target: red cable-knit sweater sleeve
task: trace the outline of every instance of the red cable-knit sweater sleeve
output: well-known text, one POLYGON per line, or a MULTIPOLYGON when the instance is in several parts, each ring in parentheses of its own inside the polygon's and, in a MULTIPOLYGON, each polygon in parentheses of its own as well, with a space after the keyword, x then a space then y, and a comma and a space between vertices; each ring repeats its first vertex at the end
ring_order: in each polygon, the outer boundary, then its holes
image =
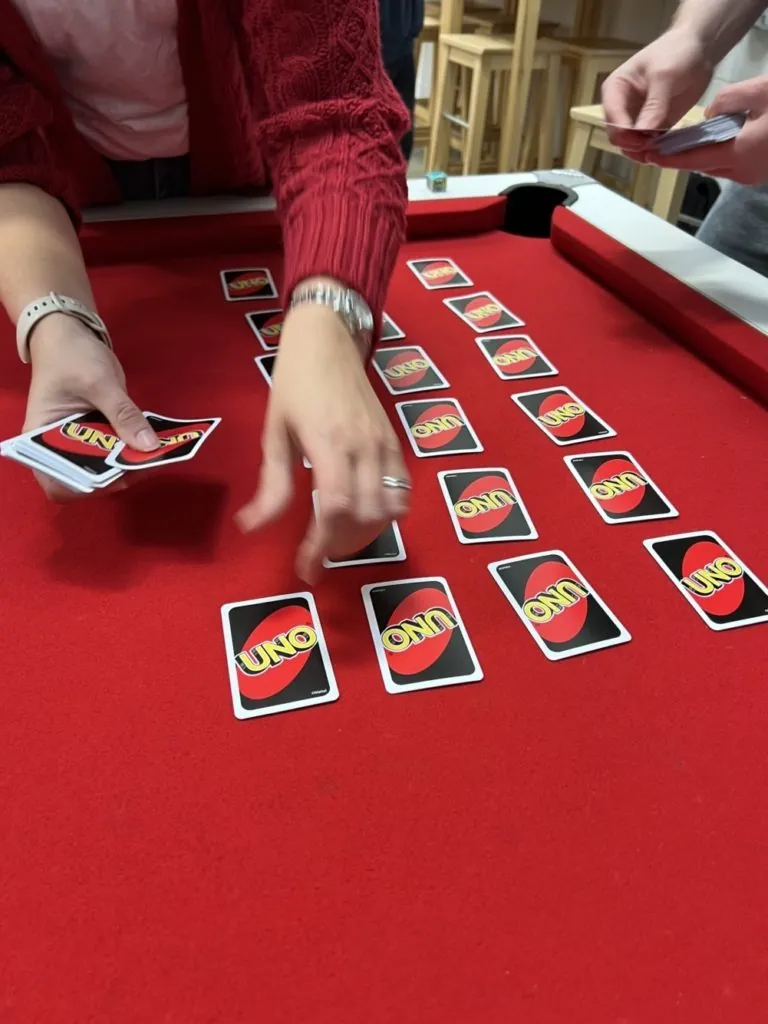
POLYGON ((47 134, 53 120, 53 114, 49 103, 4 57, 0 50, 0 183, 27 183, 35 185, 62 201, 76 218, 76 202, 71 178, 60 170, 51 155, 47 134))
POLYGON ((407 112, 388 79, 381 60, 377 0, 252 0, 246 3, 246 37, 252 59, 253 77, 249 85, 265 97, 268 115, 258 126, 258 142, 268 164, 283 226, 286 296, 300 280, 313 275, 331 275, 362 293, 378 315, 382 307, 397 252, 404 236, 407 195, 404 160, 397 145, 408 124, 407 112))

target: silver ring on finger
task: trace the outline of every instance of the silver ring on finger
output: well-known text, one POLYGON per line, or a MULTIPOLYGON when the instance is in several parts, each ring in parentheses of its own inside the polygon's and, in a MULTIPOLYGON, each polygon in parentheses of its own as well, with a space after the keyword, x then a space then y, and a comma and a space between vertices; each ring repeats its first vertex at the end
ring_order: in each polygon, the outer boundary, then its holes
POLYGON ((408 478, 385 475, 381 479, 382 485, 386 488, 410 491, 411 489, 411 484, 408 478))

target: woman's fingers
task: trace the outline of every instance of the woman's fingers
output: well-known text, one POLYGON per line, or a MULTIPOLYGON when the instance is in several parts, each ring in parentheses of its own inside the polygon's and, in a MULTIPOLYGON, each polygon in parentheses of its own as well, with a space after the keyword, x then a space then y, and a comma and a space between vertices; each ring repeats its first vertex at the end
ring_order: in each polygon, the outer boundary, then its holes
POLYGON ((262 442, 263 456, 258 486, 254 498, 239 511, 236 517, 238 523, 243 532, 251 532, 261 528, 278 517, 287 507, 293 495, 293 449, 286 424, 283 419, 277 416, 272 416, 267 421, 262 442))

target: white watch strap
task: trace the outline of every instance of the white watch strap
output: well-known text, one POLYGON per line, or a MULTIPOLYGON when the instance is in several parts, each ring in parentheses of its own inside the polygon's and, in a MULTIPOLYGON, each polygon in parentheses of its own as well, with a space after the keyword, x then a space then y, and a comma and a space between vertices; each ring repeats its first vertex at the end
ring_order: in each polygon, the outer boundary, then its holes
POLYGON ((17 348, 20 359, 25 363, 30 363, 29 339, 33 328, 45 317, 54 313, 62 313, 80 320, 93 331, 100 340, 109 348, 113 347, 109 333, 103 320, 82 302, 56 293, 52 292, 46 296, 29 303, 22 311, 19 317, 16 330, 17 348))

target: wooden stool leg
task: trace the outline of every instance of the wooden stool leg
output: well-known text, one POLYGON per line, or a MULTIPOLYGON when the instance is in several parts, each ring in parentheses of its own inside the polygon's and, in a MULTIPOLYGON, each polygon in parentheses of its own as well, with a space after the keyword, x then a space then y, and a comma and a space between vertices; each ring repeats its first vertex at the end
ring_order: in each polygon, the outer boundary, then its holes
POLYGON ((568 169, 576 169, 581 170, 586 174, 592 175, 596 166, 598 153, 590 147, 591 126, 581 123, 574 123, 564 165, 568 169))
POLYGON ((657 175, 656 168, 647 164, 641 164, 636 166, 636 170, 631 188, 631 198, 634 203, 646 209, 651 209, 651 198, 654 194, 657 175))
POLYGON ((481 160, 482 143, 484 139, 489 100, 491 74, 488 68, 479 63, 473 70, 471 92, 467 120, 468 124, 463 165, 463 171, 465 175, 479 173, 481 160))
POLYGON ((689 176, 684 172, 665 169, 661 170, 652 209, 654 213, 673 224, 678 221, 689 176))
POLYGON ((433 101, 433 114, 427 170, 446 170, 450 146, 451 126, 449 121, 443 116, 443 112, 452 112, 451 104, 456 92, 458 77, 458 66, 448 59, 447 47, 439 47, 438 85, 433 101))
POLYGON ((545 72, 543 113, 539 131, 537 162, 540 169, 551 169, 554 161, 554 151, 560 93, 560 60, 558 55, 554 54, 548 59, 548 66, 545 72))
POLYGON ((574 90, 571 106, 581 106, 592 105, 595 101, 595 94, 599 74, 592 61, 585 59, 580 64, 574 85, 574 90))

